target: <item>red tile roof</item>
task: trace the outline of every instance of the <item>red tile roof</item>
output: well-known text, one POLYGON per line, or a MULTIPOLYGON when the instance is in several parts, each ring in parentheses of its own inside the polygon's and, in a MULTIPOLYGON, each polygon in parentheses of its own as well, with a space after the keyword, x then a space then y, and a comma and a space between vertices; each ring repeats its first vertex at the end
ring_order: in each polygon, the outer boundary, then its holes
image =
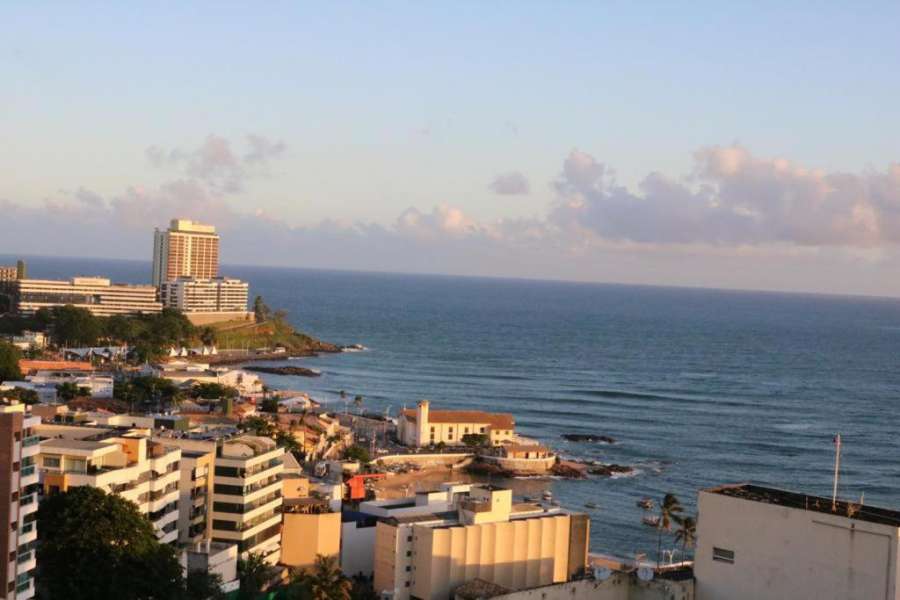
POLYGON ((31 360, 29 359, 19 359, 19 367, 23 374, 26 374, 42 370, 62 370, 85 371, 93 371, 94 367, 90 362, 74 361, 31 360))
MULTIPOLYGON (((486 424, 495 429, 513 430, 515 422, 512 414, 506 413, 491 413, 479 411, 429 410, 429 422, 434 423, 454 424, 461 423, 486 424)), ((405 409, 400 413, 409 420, 416 421, 416 409, 405 409)))

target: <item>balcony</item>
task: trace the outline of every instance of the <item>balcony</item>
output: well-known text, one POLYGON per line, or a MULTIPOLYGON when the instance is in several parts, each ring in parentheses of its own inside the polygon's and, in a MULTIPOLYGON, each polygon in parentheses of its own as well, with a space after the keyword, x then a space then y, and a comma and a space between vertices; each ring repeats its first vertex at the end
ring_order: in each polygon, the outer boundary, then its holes
POLYGON ((35 435, 30 435, 32 436, 25 437, 22 442, 22 447, 27 447, 35 445, 40 443, 41 439, 40 437, 35 435))

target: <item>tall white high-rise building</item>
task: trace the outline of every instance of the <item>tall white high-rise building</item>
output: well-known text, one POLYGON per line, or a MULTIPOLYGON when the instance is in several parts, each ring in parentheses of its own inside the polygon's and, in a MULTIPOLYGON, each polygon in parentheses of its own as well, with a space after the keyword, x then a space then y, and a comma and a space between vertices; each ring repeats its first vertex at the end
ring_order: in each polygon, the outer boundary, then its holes
POLYGON ((211 279, 218 276, 219 253, 219 238, 214 226, 201 224, 185 219, 173 219, 168 230, 164 231, 156 230, 154 234, 154 245, 152 283, 158 287, 162 283, 181 277, 192 277, 200 279, 211 279))

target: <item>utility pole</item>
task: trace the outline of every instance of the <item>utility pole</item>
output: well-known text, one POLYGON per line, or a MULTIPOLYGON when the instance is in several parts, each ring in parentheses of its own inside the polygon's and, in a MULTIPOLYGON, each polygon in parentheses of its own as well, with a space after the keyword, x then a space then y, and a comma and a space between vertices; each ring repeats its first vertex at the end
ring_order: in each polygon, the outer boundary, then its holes
POLYGON ((833 487, 832 512, 836 511, 837 494, 838 488, 840 463, 841 447, 841 436, 839 433, 834 436, 835 452, 833 487))

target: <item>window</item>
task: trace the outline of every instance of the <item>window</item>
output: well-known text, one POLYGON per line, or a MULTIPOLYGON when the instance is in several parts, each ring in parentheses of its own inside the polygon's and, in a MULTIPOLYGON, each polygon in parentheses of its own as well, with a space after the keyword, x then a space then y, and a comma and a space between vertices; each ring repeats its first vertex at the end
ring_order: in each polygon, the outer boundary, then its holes
POLYGON ((410 582, 408 581, 405 582, 405 587, 410 587, 410 582))
POLYGON ((485 433, 486 428, 484 427, 480 427, 480 433, 483 434, 485 433))
POLYGON ((407 565, 405 568, 406 572, 410 572, 411 570, 411 566, 407 565))
POLYGON ((43 466, 46 468, 60 468, 60 457, 56 456, 55 457, 51 456, 43 456, 43 466))
POLYGON ((412 552, 411 551, 407 551, 406 554, 407 557, 411 557, 412 556, 412 552))
POLYGON ((413 541, 413 537, 411 535, 407 537, 407 542, 411 542, 413 541))
POLYGON ((734 564, 734 551, 720 548, 716 547, 713 547, 713 560, 730 564, 734 564))

